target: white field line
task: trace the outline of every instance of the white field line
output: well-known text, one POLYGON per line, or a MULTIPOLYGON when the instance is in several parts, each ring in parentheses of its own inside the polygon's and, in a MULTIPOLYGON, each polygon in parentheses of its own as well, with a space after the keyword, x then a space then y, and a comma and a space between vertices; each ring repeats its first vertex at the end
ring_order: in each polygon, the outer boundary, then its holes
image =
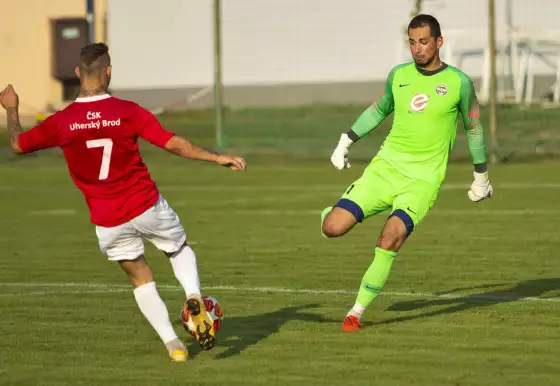
MULTIPOLYGON (((176 186, 170 185, 161 187, 161 191, 183 191, 204 192, 259 191, 284 192, 280 194, 271 194, 263 196, 249 198, 245 197, 229 199, 219 201, 219 205, 233 205, 254 202, 293 202, 311 196, 316 196, 317 192, 322 191, 326 193, 341 192, 346 188, 342 185, 316 185, 294 184, 292 185, 270 186, 229 186, 225 185, 187 186, 176 186), (300 192, 295 194, 284 194, 287 192, 300 192)), ((477 210, 473 209, 464 210, 455 210, 435 209, 430 213, 436 215, 521 215, 544 214, 560 214, 560 210, 548 209, 513 209, 477 210)), ((228 211, 229 214, 264 215, 317 215, 321 210, 237 210, 233 209, 228 211)), ((525 184, 506 183, 494 185, 495 190, 524 189, 560 189, 560 184, 549 183, 543 184, 525 184)), ((28 211, 27 215, 40 216, 72 216, 77 214, 76 209, 66 208, 50 208, 52 209, 32 210, 28 211)), ((469 184, 444 184, 441 190, 468 190, 469 184)), ((177 208, 188 206, 187 202, 179 201, 170 205, 177 208)), ((4 186, 0 190, 13 190, 11 186, 4 186)))
MULTIPOLYGON (((446 209, 435 209, 430 212, 430 216, 436 215, 451 216, 471 216, 488 215, 492 216, 503 215, 512 215, 516 216, 527 215, 535 215, 560 214, 560 210, 540 209, 505 209, 481 210, 474 207, 471 209, 460 210, 446 209)), ((312 210, 306 209, 296 210, 275 210, 273 209, 269 210, 265 209, 241 210, 232 209, 227 211, 228 214, 249 215, 319 215, 322 210, 312 210)))
MULTIPOLYGON (((310 197, 313 198, 317 196, 317 192, 307 192, 303 193, 302 192, 289 194, 284 193, 278 194, 269 194, 257 197, 244 197, 228 199, 215 199, 213 203, 216 206, 221 206, 254 203, 263 203, 268 202, 275 203, 279 201, 283 203, 290 202, 296 202, 310 197)), ((170 204, 173 208, 177 208, 189 206, 192 207, 196 204, 183 201, 171 202, 170 204)))
MULTIPOLYGON (((222 206, 252 203, 257 202, 261 203, 266 202, 274 203, 279 201, 288 202, 298 201, 307 197, 312 197, 316 196, 316 192, 306 192, 304 193, 293 194, 287 195, 284 193, 277 195, 272 194, 260 197, 248 198, 250 197, 229 199, 216 201, 216 204, 222 206)), ((38 216, 72 216, 78 214, 77 210, 69 208, 50 208, 52 209, 31 210, 27 211, 27 215, 38 216)), ((171 208, 181 208, 189 206, 195 206, 195 204, 182 201, 178 201, 171 204, 171 208)))
MULTIPOLYGON (((435 209, 430 212, 430 216, 436 215, 449 216, 496 216, 503 215, 512 216, 535 215, 546 215, 551 214, 556 215, 560 214, 560 209, 477 209, 474 205, 472 209, 457 210, 453 209, 435 209)), ((227 215, 260 215, 279 216, 284 215, 288 216, 303 215, 319 215, 322 211, 318 209, 288 209, 284 210, 266 209, 237 209, 233 208, 227 210, 227 215)), ((28 211, 28 215, 45 216, 72 216, 77 214, 77 211, 70 209, 51 209, 45 210, 28 211)), ((181 205, 176 206, 181 208, 181 205)))
MULTIPOLYGON (((209 192, 251 191, 307 191, 311 190, 316 191, 327 191, 341 192, 348 187, 343 184, 308 184, 304 183, 296 184, 286 185, 261 185, 257 186, 249 185, 244 186, 228 185, 212 185, 214 184, 192 186, 184 185, 161 185, 159 189, 163 192, 178 191, 209 192)), ((560 183, 502 183, 500 184, 493 184, 494 190, 512 190, 535 189, 560 189, 560 183)), ((443 183, 440 190, 468 190, 470 186, 470 182, 464 184, 452 183, 443 183)))
MULTIPOLYGON (((293 191, 313 191, 338 192, 342 193, 347 187, 344 183, 338 184, 311 184, 302 182, 282 185, 243 185, 243 186, 231 184, 224 185, 220 184, 176 185, 159 185, 159 189, 164 193, 174 191, 211 192, 256 191, 288 192, 293 191)), ((560 189, 560 183, 497 183, 493 184, 494 189, 499 190, 520 190, 531 189, 535 190, 550 189, 560 189)), ((468 190, 470 186, 470 182, 463 183, 443 183, 440 190, 468 190)), ((0 191, 7 191, 22 190, 22 187, 4 185, 0 187, 0 191)), ((38 191, 43 190, 57 190, 62 188, 56 186, 41 186, 34 189, 38 191)))
POLYGON ((29 215, 50 216, 72 216, 77 214, 77 211, 73 209, 65 208, 61 208, 57 209, 53 209, 35 210, 31 210, 27 212, 29 215))
MULTIPOLYGON (((41 291, 0 294, 0 296, 53 295, 74 293, 76 294, 122 292, 131 291, 130 285, 110 284, 76 283, 36 283, 0 282, 0 288, 42 288, 61 289, 81 288, 87 290, 61 291, 41 291)), ((510 301, 535 302, 560 302, 560 297, 523 297, 503 295, 475 294, 442 294, 423 292, 381 291, 381 295, 393 297, 428 298, 451 299, 460 299, 477 300, 491 302, 499 301, 502 302, 510 301)), ((356 295, 356 291, 344 289, 335 289, 331 290, 317 289, 304 289, 273 287, 247 287, 225 286, 208 286, 202 288, 206 291, 246 292, 269 293, 307 294, 316 295, 356 295)), ((159 290, 184 291, 180 286, 166 285, 158 285, 159 290)))
POLYGON ((106 293, 123 292, 127 292, 131 289, 119 288, 104 288, 106 289, 88 290, 76 290, 40 291, 23 292, 15 293, 0 293, 0 298, 18 297, 27 296, 49 296, 56 295, 79 294, 95 294, 106 293))

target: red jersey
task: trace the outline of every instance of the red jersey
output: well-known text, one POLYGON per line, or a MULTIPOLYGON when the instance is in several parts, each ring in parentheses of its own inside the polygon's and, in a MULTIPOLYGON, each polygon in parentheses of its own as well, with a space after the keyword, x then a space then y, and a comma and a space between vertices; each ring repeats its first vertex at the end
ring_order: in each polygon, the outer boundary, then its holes
POLYGON ((89 208, 92 223, 106 227, 113 227, 124 223, 138 216, 155 204, 159 196, 159 192, 146 167, 139 152, 138 136, 163 149, 174 133, 165 130, 154 115, 137 104, 106 95, 92 97, 79 98, 63 110, 50 116, 37 126, 19 135, 19 145, 24 153, 28 153, 52 147, 61 147, 68 165, 69 172, 74 182, 84 195, 89 208))

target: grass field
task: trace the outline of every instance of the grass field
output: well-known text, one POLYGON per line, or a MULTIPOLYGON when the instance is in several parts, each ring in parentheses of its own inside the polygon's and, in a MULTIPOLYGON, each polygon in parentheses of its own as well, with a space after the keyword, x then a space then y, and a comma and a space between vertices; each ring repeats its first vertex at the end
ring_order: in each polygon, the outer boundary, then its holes
MULTIPOLYGON (((319 212, 334 202, 365 165, 357 161, 349 171, 337 172, 327 159, 315 160, 276 156, 248 156, 249 172, 240 175, 213 165, 186 161, 148 147, 144 157, 164 196, 179 214, 197 254, 202 286, 220 301, 226 314, 217 347, 204 353, 183 331, 178 318, 184 297, 165 257, 147 243, 146 253, 180 336, 185 338, 195 359, 185 364, 169 364, 164 347, 140 313, 123 273, 100 253, 83 198, 70 181, 63 158, 51 152, 25 158, 3 155, 0 167, 1 232, 0 285, 0 385, 196 385, 200 384, 249 385, 277 384, 428 385, 560 385, 560 274, 558 218, 560 214, 558 164, 554 162, 505 164, 490 168, 496 197, 480 204, 471 203, 466 196, 473 166, 452 163, 438 203, 398 255, 385 290, 365 315, 366 330, 351 334, 339 332, 341 321, 353 301, 362 275, 371 262, 374 243, 386 214, 368 220, 343 238, 328 241, 319 234, 319 212)), ((201 142, 210 140, 194 130, 201 142)))

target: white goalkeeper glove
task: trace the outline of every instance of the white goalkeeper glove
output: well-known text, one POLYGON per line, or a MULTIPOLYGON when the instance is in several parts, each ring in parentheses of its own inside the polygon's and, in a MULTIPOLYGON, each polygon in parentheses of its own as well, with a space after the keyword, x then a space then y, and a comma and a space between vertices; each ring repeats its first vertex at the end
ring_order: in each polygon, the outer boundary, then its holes
POLYGON ((488 172, 480 173, 474 172, 474 181, 471 186, 468 192, 468 196, 470 200, 474 202, 478 202, 483 200, 487 198, 491 198, 493 193, 493 189, 489 181, 488 176, 488 172))
POLYGON ((345 132, 341 136, 337 146, 334 151, 331 157, 331 161, 335 168, 339 170, 342 170, 346 168, 350 168, 351 166, 347 157, 349 147, 354 143, 345 132))

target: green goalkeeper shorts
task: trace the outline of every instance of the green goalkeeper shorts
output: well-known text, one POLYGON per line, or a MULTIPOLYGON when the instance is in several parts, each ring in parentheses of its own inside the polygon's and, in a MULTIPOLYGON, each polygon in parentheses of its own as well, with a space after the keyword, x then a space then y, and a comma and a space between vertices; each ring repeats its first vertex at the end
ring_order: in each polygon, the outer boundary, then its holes
POLYGON ((436 202, 441 185, 420 180, 408 178, 398 171, 384 159, 376 157, 366 168, 361 177, 352 183, 335 206, 348 210, 355 216, 358 222, 392 208, 392 214, 401 218, 405 224, 409 234, 424 218, 436 202))

